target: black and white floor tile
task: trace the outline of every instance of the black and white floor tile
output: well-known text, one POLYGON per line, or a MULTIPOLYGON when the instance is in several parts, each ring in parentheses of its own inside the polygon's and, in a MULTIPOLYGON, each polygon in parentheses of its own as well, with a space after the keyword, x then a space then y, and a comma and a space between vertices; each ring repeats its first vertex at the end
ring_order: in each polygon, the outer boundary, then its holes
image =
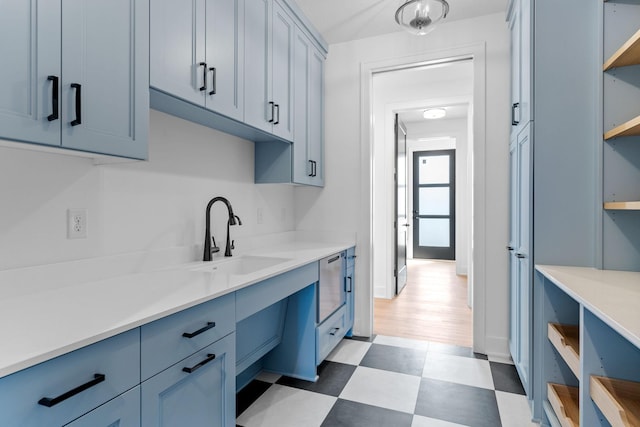
POLYGON ((244 427, 443 427, 469 426, 488 427, 528 427, 538 425, 531 422, 528 404, 514 365, 473 353, 470 348, 394 337, 378 336, 368 340, 344 339, 318 369, 319 379, 316 383, 263 373, 237 395, 237 425, 244 427))

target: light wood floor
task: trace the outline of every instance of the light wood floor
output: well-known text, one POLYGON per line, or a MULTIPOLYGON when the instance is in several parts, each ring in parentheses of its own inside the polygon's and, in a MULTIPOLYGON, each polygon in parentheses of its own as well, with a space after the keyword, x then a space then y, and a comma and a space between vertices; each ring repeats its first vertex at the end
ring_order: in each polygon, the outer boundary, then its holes
POLYGON ((472 343, 472 311, 467 305, 467 277, 455 275, 455 263, 450 261, 424 260, 408 260, 408 279, 407 284, 399 296, 391 300, 374 298, 374 334, 385 335, 432 341, 471 347, 472 343))

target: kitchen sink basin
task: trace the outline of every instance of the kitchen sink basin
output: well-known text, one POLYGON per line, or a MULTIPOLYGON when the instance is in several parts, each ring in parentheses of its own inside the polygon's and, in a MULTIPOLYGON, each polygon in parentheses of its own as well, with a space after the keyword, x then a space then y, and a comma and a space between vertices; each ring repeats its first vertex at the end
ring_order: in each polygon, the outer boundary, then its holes
POLYGON ((285 262, 290 261, 290 259, 285 258, 258 256, 239 256, 231 259, 209 262, 206 265, 195 268, 196 271, 209 271, 212 273, 217 273, 229 275, 245 275, 269 268, 285 262))

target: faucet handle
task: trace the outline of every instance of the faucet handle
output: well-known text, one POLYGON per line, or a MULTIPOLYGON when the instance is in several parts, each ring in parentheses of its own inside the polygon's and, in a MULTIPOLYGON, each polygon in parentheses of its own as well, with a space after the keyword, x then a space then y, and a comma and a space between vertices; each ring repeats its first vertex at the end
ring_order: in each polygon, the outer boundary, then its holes
POLYGON ((235 240, 232 240, 231 243, 231 249, 235 249, 235 240))
POLYGON ((215 239, 212 235, 212 242, 211 253, 216 253, 220 251, 220 249, 217 245, 215 241, 215 239))

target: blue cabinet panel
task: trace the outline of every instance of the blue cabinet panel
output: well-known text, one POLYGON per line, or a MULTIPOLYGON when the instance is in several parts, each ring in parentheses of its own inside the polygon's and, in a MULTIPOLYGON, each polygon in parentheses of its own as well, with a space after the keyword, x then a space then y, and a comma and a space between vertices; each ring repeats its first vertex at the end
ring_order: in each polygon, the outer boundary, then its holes
POLYGON ((148 324, 141 327, 141 334, 142 380, 146 379, 184 358, 227 335, 235 329, 235 294, 228 294, 148 324))
POLYGON ((0 380, 0 426, 40 427, 46 425, 64 425, 140 383, 140 355, 139 330, 135 329, 51 360, 1 379, 0 380), (50 407, 37 403, 44 397, 53 399, 94 380, 94 385, 50 407), (104 375, 104 380, 100 382, 95 381, 97 373, 104 375))
POLYGON ((47 118, 54 113, 54 98, 58 98, 59 90, 54 94, 55 85, 53 80, 49 80, 49 76, 59 81, 61 74, 61 32, 60 28, 61 14, 61 0, 8 0, 2 2, 2 11, 0 19, 0 56, 3 60, 0 69, 0 138, 31 142, 49 145, 60 145, 60 119, 52 117, 51 122, 47 118))
POLYGON ((261 358, 280 343, 282 338, 288 299, 284 299, 268 307, 237 323, 236 328, 236 355, 237 359, 236 366, 236 373, 239 374, 261 358))
POLYGON ((62 115, 62 145, 66 148, 141 159, 147 157, 149 62, 149 2, 130 0, 117 0, 106 2, 89 2, 85 0, 65 0, 62 9, 62 115))
POLYGON ((316 364, 320 364, 337 345, 345 335, 347 331, 347 323, 346 319, 347 313, 346 305, 344 305, 330 316, 320 325, 316 328, 316 364))
POLYGON ((245 67, 244 82, 244 119, 246 123, 254 127, 268 132, 272 131, 272 110, 269 104, 272 97, 270 78, 271 78, 271 52, 270 54, 272 0, 246 0, 245 11, 245 57, 249 66, 245 67))
POLYGON ((140 427, 140 387, 138 386, 133 389, 115 398, 69 424, 68 427, 140 427))
POLYGON ((186 426, 229 427, 235 425, 235 333, 231 334, 142 383, 141 414, 142 412, 142 427, 181 427, 186 426))

